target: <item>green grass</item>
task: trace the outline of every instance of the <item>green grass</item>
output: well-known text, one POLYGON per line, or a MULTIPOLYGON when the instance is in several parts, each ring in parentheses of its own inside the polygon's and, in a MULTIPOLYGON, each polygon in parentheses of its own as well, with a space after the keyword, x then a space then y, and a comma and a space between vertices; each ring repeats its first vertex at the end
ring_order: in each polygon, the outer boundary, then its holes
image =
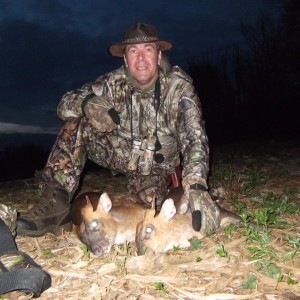
POLYGON ((191 244, 190 249, 193 250, 197 250, 201 248, 202 244, 201 240, 198 239, 198 238, 194 236, 195 237, 193 237, 189 240, 191 244))
POLYGON ((217 249, 216 252, 220 257, 228 257, 228 254, 226 250, 225 249, 224 245, 223 244, 219 244, 217 249))
POLYGON ((261 169, 261 168, 260 164, 255 164, 252 169, 249 170, 248 175, 248 179, 244 186, 244 190, 246 191, 250 191, 254 189, 256 187, 264 185, 270 181, 271 177, 270 175, 264 173, 261 169))
POLYGON ((228 225, 223 229, 225 234, 228 239, 232 239, 233 238, 232 236, 232 232, 236 232, 238 231, 238 227, 237 226, 233 224, 230 224, 228 225))
POLYGON ((154 283, 153 285, 155 289, 156 290, 157 290, 162 293, 168 293, 165 288, 164 283, 160 282, 156 282, 158 283, 154 283))
POLYGON ((120 261, 116 263, 116 265, 120 272, 121 272, 126 275, 127 274, 127 270, 126 265, 127 257, 125 256, 121 256, 120 259, 120 261))
POLYGON ((90 253, 87 246, 84 244, 83 244, 81 248, 84 254, 84 258, 87 260, 91 259, 90 258, 90 253))
MULTIPOLYGON (((300 238, 286 234, 280 238, 280 245, 278 249, 278 235, 273 237, 273 230, 285 228, 287 230, 294 226, 286 221, 286 215, 296 215, 300 210, 300 196, 298 188, 284 188, 280 194, 276 194, 272 191, 263 194, 259 192, 259 187, 265 187, 273 178, 264 172, 260 164, 254 164, 243 176, 243 181, 240 175, 230 167, 215 168, 210 179, 210 187, 217 189, 221 187, 225 192, 225 197, 230 205, 233 207, 234 212, 240 215, 242 219, 242 228, 240 231, 246 238, 244 247, 249 255, 249 260, 260 260, 256 264, 258 272, 273 279, 277 282, 285 282, 288 284, 296 284, 297 282, 289 270, 281 270, 276 264, 300 258, 300 238)), ((247 278, 242 282, 242 287, 246 289, 256 289, 258 285, 256 276, 250 273, 247 278)), ((228 259, 229 255, 225 249, 223 244, 217 241, 218 245, 216 252, 219 256, 228 259)), ((228 239, 232 239, 233 232, 239 231, 233 224, 224 228, 224 233, 228 239)), ((293 222, 298 222, 298 215, 293 222)))
POLYGON ((246 289, 256 289, 257 287, 257 283, 256 276, 253 274, 249 274, 246 280, 242 282, 242 287, 246 289))
POLYGON ((283 276, 280 271, 278 267, 273 263, 272 262, 267 260, 268 261, 261 261, 256 263, 257 269, 258 271, 271 278, 275 278, 279 283, 282 280, 283 276))

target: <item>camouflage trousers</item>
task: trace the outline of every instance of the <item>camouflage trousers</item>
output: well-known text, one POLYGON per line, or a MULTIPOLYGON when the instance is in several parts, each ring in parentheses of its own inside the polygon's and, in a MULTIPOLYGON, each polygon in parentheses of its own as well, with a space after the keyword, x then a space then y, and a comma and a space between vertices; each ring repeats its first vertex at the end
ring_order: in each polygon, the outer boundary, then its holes
POLYGON ((85 117, 71 119, 63 125, 53 146, 46 165, 52 168, 54 175, 54 179, 60 183, 72 196, 77 190, 81 174, 88 158, 98 165, 110 170, 114 175, 119 173, 127 175, 129 186, 129 192, 134 202, 142 202, 145 206, 150 207, 154 202, 154 198, 158 209, 167 191, 167 186, 166 179, 168 175, 165 171, 159 170, 153 171, 154 175, 143 176, 137 171, 133 173, 127 171, 127 166, 131 151, 131 141, 126 141, 120 138, 120 145, 117 141, 116 137, 112 143, 112 137, 113 133, 102 133, 98 131, 89 123, 85 117))

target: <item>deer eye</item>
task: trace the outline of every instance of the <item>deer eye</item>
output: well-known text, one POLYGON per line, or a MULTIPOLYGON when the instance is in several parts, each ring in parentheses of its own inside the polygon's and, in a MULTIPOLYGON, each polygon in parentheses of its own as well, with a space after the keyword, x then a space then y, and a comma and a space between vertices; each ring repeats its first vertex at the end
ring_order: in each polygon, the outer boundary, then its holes
POLYGON ((153 225, 147 225, 145 229, 146 234, 149 235, 151 234, 154 228, 153 225))
POLYGON ((90 223, 90 227, 89 225, 91 231, 98 231, 100 229, 100 225, 98 221, 99 220, 94 220, 90 223))

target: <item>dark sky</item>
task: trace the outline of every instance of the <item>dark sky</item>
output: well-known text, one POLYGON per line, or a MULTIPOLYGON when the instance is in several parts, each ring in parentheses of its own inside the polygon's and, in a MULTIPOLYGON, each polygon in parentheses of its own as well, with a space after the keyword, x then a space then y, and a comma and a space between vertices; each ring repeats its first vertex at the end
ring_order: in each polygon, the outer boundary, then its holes
POLYGON ((239 32, 239 22, 253 22, 260 14, 273 11, 272 1, 260 0, 171 0, 167 1, 159 0, 143 1, 117 0, 0 0, 0 81, 1 89, 0 134, 21 132, 28 133, 56 133, 61 123, 56 114, 56 107, 62 95, 69 90, 78 88, 87 81, 93 80, 98 76, 121 65, 122 60, 110 56, 106 49, 112 43, 121 41, 124 31, 128 26, 137 22, 143 22, 151 24, 157 28, 160 38, 166 39, 174 43, 174 47, 169 54, 172 64, 185 67, 188 60, 196 59, 204 53, 216 54, 221 48, 228 47, 234 43, 241 44, 243 40, 239 32))

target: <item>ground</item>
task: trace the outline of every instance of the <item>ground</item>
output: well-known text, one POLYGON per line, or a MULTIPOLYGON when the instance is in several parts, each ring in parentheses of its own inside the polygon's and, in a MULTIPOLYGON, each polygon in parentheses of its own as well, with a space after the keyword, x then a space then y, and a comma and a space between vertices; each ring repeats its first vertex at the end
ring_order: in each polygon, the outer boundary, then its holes
MULTIPOLYGON (((16 241, 19 250, 27 253, 51 275, 52 281, 51 287, 41 294, 40 299, 146 299, 265 299, 300 299, 300 220, 300 143, 296 141, 271 141, 267 142, 249 142, 212 147, 211 159, 210 190, 221 206, 243 216, 244 224, 242 228, 229 227, 204 238, 191 249, 183 250, 174 249, 167 254, 137 256, 134 243, 115 247, 109 255, 97 257, 87 252, 73 232, 63 232, 56 236, 50 234, 37 238, 17 236, 16 241)), ((32 179, 0 183, 0 202, 23 211, 32 206, 37 199, 37 188, 32 179)), ((80 191, 105 191, 109 193, 122 194, 126 189, 127 182, 124 176, 113 177, 104 169, 92 169, 84 175, 80 191)), ((31 297, 20 292, 13 292, 2 296, 2 299, 27 299, 31 297)))

